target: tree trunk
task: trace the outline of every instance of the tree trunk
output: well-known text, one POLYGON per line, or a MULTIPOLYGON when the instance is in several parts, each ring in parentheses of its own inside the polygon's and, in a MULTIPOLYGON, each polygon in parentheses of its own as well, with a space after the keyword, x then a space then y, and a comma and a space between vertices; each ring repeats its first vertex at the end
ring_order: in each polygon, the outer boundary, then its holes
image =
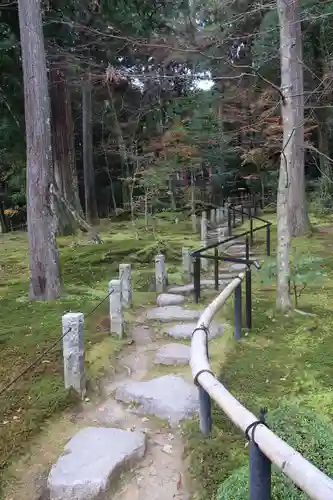
POLYGON ((309 228, 309 222, 306 204, 304 168, 304 95, 302 53, 302 38, 300 16, 300 0, 277 0, 277 4, 280 27, 281 80, 281 88, 285 98, 282 113, 284 132, 284 153, 288 149, 287 161, 288 183, 289 187, 288 194, 288 203, 290 231, 292 236, 300 235, 306 233, 309 228))
POLYGON ((92 121, 92 98, 91 85, 90 81, 83 82, 82 91, 82 116, 83 124, 82 128, 83 142, 83 158, 84 174, 85 206, 86 218, 89 224, 93 225, 98 224, 98 217, 97 204, 95 190, 95 179, 93 161, 92 121))
MULTIPOLYGON (((75 160, 74 135, 74 127, 72 115, 71 100, 70 91, 66 75, 66 62, 65 58, 58 59, 52 64, 51 71, 51 100, 52 122, 52 143, 54 176, 55 182, 60 192, 66 201, 80 214, 82 213, 78 190, 78 183, 75 160)), ((57 205, 57 216, 58 234, 64 235, 73 234, 77 228, 77 224, 68 210, 60 212, 60 207, 57 205)))
POLYGON ((30 295, 32 299, 39 300, 56 299, 60 293, 60 280, 59 257, 56 242, 53 206, 50 188, 52 184, 52 159, 50 119, 50 107, 43 35, 41 10, 39 0, 19 0, 18 4, 24 85, 27 159, 27 213, 28 235, 30 254, 30 295))
MULTIPOLYGON (((284 154, 281 155, 277 201, 277 287, 276 306, 283 311, 290 309, 291 305, 289 285, 290 273, 290 250, 291 238, 289 222, 288 195, 289 187, 287 175, 287 163, 291 157, 290 152, 286 149, 284 154)), ((285 139, 286 134, 284 134, 285 139)))
POLYGON ((8 228, 6 218, 4 211, 4 206, 3 202, 0 201, 0 233, 6 233, 8 232, 8 228))

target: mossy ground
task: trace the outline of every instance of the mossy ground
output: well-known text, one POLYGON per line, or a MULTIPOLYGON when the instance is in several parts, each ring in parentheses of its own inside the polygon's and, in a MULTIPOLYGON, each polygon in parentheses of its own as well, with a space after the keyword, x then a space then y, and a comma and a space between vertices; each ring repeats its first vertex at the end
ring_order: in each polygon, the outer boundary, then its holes
MULTIPOLYGON (((287 315, 277 313, 275 309, 275 282, 262 284, 262 271, 254 272, 253 293, 253 328, 238 344, 230 338, 227 346, 229 355, 221 354, 220 379, 237 399, 256 415, 263 405, 270 411, 277 408, 282 401, 314 410, 318 415, 328 419, 333 423, 332 411, 333 399, 332 383, 333 375, 332 351, 333 347, 333 310, 332 306, 333 266, 332 250, 333 246, 333 219, 329 218, 325 220, 312 218, 313 228, 309 235, 294 239, 293 246, 299 258, 313 256, 324 258, 321 265, 322 278, 319 282, 309 281, 301 296, 298 308, 316 315, 304 316, 294 312, 287 315)), ((212 438, 203 439, 198 430, 198 421, 194 420, 185 429, 187 440, 186 452, 189 458, 191 476, 194 480, 199 498, 203 500, 214 499, 218 486, 238 467, 247 463, 248 448, 245 447, 245 439, 219 409, 214 406, 212 438)), ((264 253, 264 234, 258 232, 255 238, 255 244, 264 253)), ((275 249, 276 237, 275 217, 268 214, 267 218, 273 222, 272 231, 272 249, 275 249)), ((226 313, 228 318, 232 323, 232 303, 226 313)))
MULTIPOLYGON (((0 274, 0 366, 1 388, 5 386, 61 335, 61 316, 68 311, 79 311, 85 313, 85 339, 88 376, 91 380, 100 377, 104 370, 112 369, 116 354, 124 344, 108 334, 108 301, 104 302, 92 315, 87 315, 107 294, 108 280, 118 277, 118 264, 123 263, 133 263, 134 309, 125 315, 129 325, 135 314, 135 310, 155 300, 155 293, 151 291, 154 272, 154 256, 161 251, 165 254, 169 275, 173 282, 181 282, 181 246, 197 247, 197 236, 192 234, 190 222, 177 215, 179 222, 175 224, 175 215, 168 214, 154 219, 147 229, 140 218, 134 226, 129 222, 102 221, 100 230, 104 243, 100 245, 91 244, 84 235, 58 239, 64 288, 61 299, 53 302, 33 302, 28 299, 28 250, 26 233, 16 233, 0 236, 1 261, 0 274)), ((62 341, 34 370, 29 372, 0 397, 0 468, 4 471, 15 456, 27 450, 30 437, 39 431, 47 419, 75 402, 74 396, 64 390, 62 358, 62 341)))

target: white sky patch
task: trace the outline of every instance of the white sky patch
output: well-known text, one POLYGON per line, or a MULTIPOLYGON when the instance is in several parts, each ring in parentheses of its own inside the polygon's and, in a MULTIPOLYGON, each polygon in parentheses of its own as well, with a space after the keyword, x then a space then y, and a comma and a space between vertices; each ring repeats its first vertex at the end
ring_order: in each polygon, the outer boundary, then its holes
POLYGON ((205 79, 203 80, 199 80, 196 82, 195 83, 195 87, 201 90, 207 91, 209 90, 213 87, 214 83, 214 81, 209 79, 205 79))

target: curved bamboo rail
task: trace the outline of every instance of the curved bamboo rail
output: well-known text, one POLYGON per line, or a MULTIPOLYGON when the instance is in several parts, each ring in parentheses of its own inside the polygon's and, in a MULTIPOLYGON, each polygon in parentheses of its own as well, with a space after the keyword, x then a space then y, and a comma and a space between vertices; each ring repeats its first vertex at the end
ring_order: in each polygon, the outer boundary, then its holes
MULTIPOLYGON (((207 340, 205 328, 208 328, 213 318, 244 278, 245 274, 241 273, 216 297, 204 311, 198 322, 192 338, 191 347, 191 369, 194 380, 217 404, 221 409, 239 429, 245 432, 248 426, 258 421, 257 417, 245 408, 217 379, 212 373, 208 357, 207 340)), ((333 480, 323 473, 308 461, 304 457, 275 434, 262 423, 253 428, 248 433, 250 439, 254 441, 255 432, 255 441, 262 453, 285 474, 304 492, 313 500, 328 500, 333 499, 333 480)))

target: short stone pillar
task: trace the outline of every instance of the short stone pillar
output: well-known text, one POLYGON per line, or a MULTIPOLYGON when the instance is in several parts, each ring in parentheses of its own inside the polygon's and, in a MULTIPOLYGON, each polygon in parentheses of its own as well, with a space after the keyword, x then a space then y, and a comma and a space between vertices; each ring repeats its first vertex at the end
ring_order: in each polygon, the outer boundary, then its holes
POLYGON ((132 307, 132 283, 131 264, 120 264, 119 267, 119 278, 121 282, 122 290, 122 303, 124 307, 128 308, 132 307))
POLYGON ((195 234, 197 231, 197 218, 195 213, 193 214, 191 214, 192 230, 195 234))
POLYGON ((160 254, 155 257, 155 274, 156 292, 159 293, 163 293, 165 290, 167 280, 166 276, 165 261, 165 256, 162 254, 160 254))
POLYGON ((86 392, 86 382, 84 360, 85 356, 84 345, 84 317, 83 313, 66 313, 62 318, 63 348, 64 370, 64 378, 65 388, 68 389, 72 388, 83 400, 86 392))
MULTIPOLYGON (((209 263, 207 258, 201 257, 201 269, 205 272, 207 272, 208 271, 209 263)), ((202 240, 201 243, 201 248, 203 248, 207 246, 207 240, 202 240)))
POLYGON ((206 240, 207 238, 207 230, 208 232, 207 223, 207 212, 203 211, 202 213, 201 220, 201 241, 206 240))
POLYGON ((217 207, 216 210, 216 223, 217 225, 221 222, 220 211, 219 207, 217 207))
POLYGON ((114 279, 109 282, 109 294, 110 292, 109 301, 110 329, 110 333, 117 334, 119 338, 122 338, 124 333, 124 320, 122 298, 122 285, 120 279, 114 279))
MULTIPOLYGON (((220 244, 227 236, 227 229, 223 227, 219 227, 217 231, 217 240, 220 244)), ((224 251, 224 247, 223 245, 219 245, 218 250, 219 255, 221 255, 224 251)))
POLYGON ((182 266, 183 272, 186 276, 190 277, 192 275, 193 271, 193 260, 191 255, 191 251, 188 247, 183 247, 182 250, 182 266))
POLYGON ((210 222, 212 226, 215 225, 216 221, 216 211, 215 209, 211 209, 210 214, 210 222))

